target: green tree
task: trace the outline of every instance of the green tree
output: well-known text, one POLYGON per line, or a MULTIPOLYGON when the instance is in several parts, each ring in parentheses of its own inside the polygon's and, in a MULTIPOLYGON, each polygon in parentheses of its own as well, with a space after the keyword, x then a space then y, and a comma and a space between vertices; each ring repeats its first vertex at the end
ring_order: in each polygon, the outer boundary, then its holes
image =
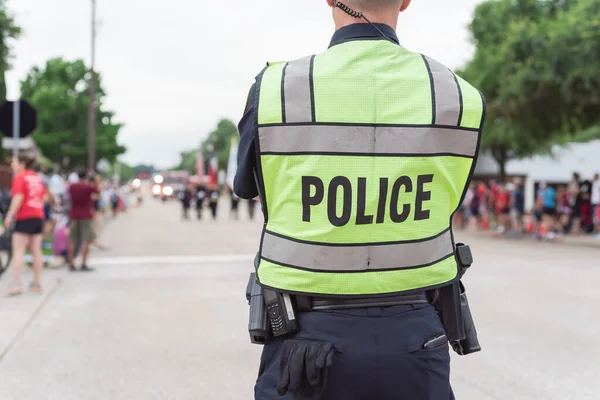
MULTIPOLYGON (((45 157, 65 168, 84 167, 87 158, 88 122, 88 112, 89 98, 88 85, 89 71, 82 60, 66 61, 60 58, 48 60, 43 70, 35 66, 21 83, 22 97, 30 102, 38 110, 38 127, 33 136, 36 143, 45 157)), ((125 152, 126 148, 117 143, 117 136, 122 125, 113 122, 114 114, 103 109, 103 101, 105 94, 102 87, 100 74, 96 73, 97 77, 96 99, 97 109, 96 150, 98 159, 105 158, 113 164, 117 156, 125 152)))
POLYGON ((487 99, 488 113, 481 149, 490 153, 498 163, 502 176, 508 160, 549 152, 554 144, 563 144, 582 136, 577 133, 584 130, 588 137, 595 137, 588 132, 597 132, 594 127, 600 123, 600 33, 600 0, 489 0, 477 6, 470 30, 476 49, 474 57, 459 74, 480 89, 487 99))
POLYGON ((119 183, 123 184, 135 178, 134 168, 126 163, 119 161, 115 161, 106 172, 102 174, 106 179, 113 180, 117 175, 119 178, 119 183))
POLYGON ((6 93, 7 89, 5 79, 5 74, 10 68, 10 59, 12 54, 10 45, 10 41, 18 38, 21 33, 21 28, 17 26, 13 17, 6 5, 6 0, 0 0, 0 105, 6 100, 6 93))
MULTIPOLYGON (((236 125, 230 120, 226 119, 222 119, 218 124, 215 130, 213 130, 201 144, 200 149, 204 158, 205 164, 205 170, 208 174, 208 164, 212 154, 210 150, 211 145, 213 151, 217 157, 219 170, 227 167, 231 145, 231 141, 233 137, 237 137, 238 133, 236 125)), ((194 174, 196 173, 196 167, 197 149, 180 152, 180 163, 170 169, 172 170, 184 170, 194 174)))
MULTIPOLYGON (((237 126, 230 120, 226 119, 222 119, 218 124, 215 130, 211 132, 201 145, 201 150, 206 161, 210 158, 209 146, 212 145, 217 156, 219 168, 224 168, 227 166, 231 144, 231 139, 238 135, 237 126)), ((195 151, 194 153, 194 164, 195 162, 195 151)))
POLYGON ((134 171, 134 168, 127 164, 118 160, 114 165, 113 163, 108 176, 112 178, 118 172, 120 179, 120 183, 125 183, 133 179, 137 176, 134 171))
POLYGON ((197 150, 191 150, 185 151, 180 153, 180 163, 172 168, 170 170, 176 171, 183 170, 187 171, 192 175, 196 174, 196 158, 197 150))
POLYGON ((142 173, 149 174, 147 175, 152 175, 155 171, 155 169, 153 165, 147 165, 141 164, 133 167, 133 171, 136 176, 142 173))

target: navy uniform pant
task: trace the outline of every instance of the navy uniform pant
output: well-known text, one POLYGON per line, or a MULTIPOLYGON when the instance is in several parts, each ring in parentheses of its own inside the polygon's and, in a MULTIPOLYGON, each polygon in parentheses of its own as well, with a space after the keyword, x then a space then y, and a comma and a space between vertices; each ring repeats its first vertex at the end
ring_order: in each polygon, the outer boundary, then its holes
MULTIPOLYGON (((321 400, 455 400, 449 381, 450 369, 449 344, 425 351, 423 344, 445 332, 440 320, 432 306, 424 304, 342 310, 305 312, 299 314, 300 330, 293 338, 332 342, 338 349, 333 358, 333 364, 329 369, 327 382, 321 400)), ((255 386, 255 400, 272 400, 277 399, 296 400, 290 392, 284 397, 278 396, 276 387, 279 375, 281 347, 286 338, 274 338, 264 347, 259 370, 259 376, 255 386)))

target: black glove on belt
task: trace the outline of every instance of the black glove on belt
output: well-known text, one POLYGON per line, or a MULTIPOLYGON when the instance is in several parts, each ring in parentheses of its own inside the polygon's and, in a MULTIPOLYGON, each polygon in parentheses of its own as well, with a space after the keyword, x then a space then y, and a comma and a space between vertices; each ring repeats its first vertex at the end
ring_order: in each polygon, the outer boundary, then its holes
POLYGON ((285 341, 282 346, 280 372, 277 388, 279 396, 284 396, 288 391, 298 397, 307 396, 311 398, 318 399, 324 390, 327 377, 328 367, 332 365, 334 351, 335 351, 334 345, 328 342, 290 339, 285 341))

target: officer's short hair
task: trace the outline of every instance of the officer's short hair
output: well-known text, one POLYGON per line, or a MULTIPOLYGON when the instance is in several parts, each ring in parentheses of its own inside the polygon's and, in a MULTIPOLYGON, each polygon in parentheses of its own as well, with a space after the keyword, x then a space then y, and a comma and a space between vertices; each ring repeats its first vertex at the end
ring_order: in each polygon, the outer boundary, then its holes
POLYGON ((349 6, 353 9, 357 11, 365 11, 369 12, 380 11, 389 9, 392 7, 400 7, 404 0, 347 0, 349 6))

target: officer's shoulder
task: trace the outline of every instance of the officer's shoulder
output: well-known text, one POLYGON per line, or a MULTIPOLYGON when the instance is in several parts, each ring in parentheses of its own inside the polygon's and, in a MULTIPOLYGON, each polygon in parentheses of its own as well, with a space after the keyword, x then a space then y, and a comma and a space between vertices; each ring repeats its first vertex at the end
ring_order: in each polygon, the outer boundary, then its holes
POLYGON ((273 68, 283 68, 283 66, 288 62, 286 61, 267 61, 266 64, 260 72, 256 75, 255 80, 256 82, 260 82, 266 71, 273 68))
POLYGON ((317 55, 315 54, 310 54, 312 55, 308 55, 295 59, 291 60, 279 61, 268 61, 266 67, 267 68, 274 67, 278 67, 280 68, 284 66, 289 63, 294 63, 298 61, 305 61, 312 58, 313 57, 317 55))
POLYGON ((279 65, 283 65, 289 61, 267 61, 266 64, 267 67, 270 67, 279 65))
POLYGON ((470 83, 460 76, 460 73, 458 73, 443 63, 432 57, 426 54, 420 53, 411 53, 416 57, 422 58, 427 64, 428 69, 430 70, 434 68, 438 70, 441 68, 446 69, 452 74, 448 76, 456 77, 461 83, 467 85, 472 86, 470 83))

